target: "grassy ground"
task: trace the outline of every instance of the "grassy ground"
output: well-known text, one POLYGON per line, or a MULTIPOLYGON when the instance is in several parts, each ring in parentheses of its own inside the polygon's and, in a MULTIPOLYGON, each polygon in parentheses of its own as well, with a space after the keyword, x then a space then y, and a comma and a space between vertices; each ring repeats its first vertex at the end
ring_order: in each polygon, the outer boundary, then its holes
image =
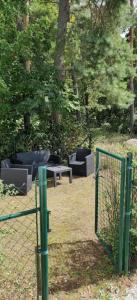
MULTIPOLYGON (((127 287, 136 279, 136 273, 128 277, 120 277, 115 275, 113 267, 110 261, 102 248, 98 242, 94 234, 94 181, 93 177, 74 179, 72 185, 69 185, 68 180, 64 179, 62 184, 57 187, 56 192, 53 188, 48 190, 49 207, 52 211, 52 221, 51 221, 53 230, 49 237, 49 245, 50 287, 50 299, 66 300, 77 299, 75 300, 86 299, 100 299, 105 300, 110 299, 124 299, 124 295, 127 287)), ((104 134, 99 135, 95 146, 100 147, 112 152, 120 153, 125 155, 130 149, 125 146, 125 141, 130 138, 126 135, 120 135, 114 134, 112 135, 104 134)))
MULTIPOLYGON (((95 211, 94 202, 95 197, 94 193, 95 187, 95 182, 92 175, 87 178, 74 178, 72 184, 69 183, 68 177, 63 177, 55 189, 53 186, 52 181, 48 183, 48 207, 52 212, 50 222, 52 231, 49 235, 49 280, 50 300, 90 300, 96 299, 100 300, 123 299, 126 290, 137 278, 136 272, 132 273, 129 277, 123 277, 116 276, 112 265, 106 254, 96 238, 94 231, 94 219, 95 211)), ((36 232, 34 216, 32 217, 26 217, 15 222, 2 224, 0 234, 1 241, 0 252, 0 263, 2 266, 0 273, 0 299, 7 300, 23 299, 22 300, 36 299, 36 277, 35 258, 36 232)), ((8 207, 5 201, 1 200, 1 214, 9 213, 34 207, 34 189, 25 197, 17 197, 7 199, 8 207)), ((98 135, 97 146, 116 152, 126 151, 125 146, 121 143, 129 138, 125 136, 109 135, 98 135)))
POLYGON ((111 152, 120 154, 125 155, 128 153, 126 152, 133 152, 135 157, 137 156, 137 147, 135 146, 130 146, 125 142, 128 140, 133 138, 137 138, 136 136, 131 136, 124 134, 120 134, 109 132, 97 130, 94 148, 94 151, 96 147, 99 147, 111 152))
POLYGON ((64 178, 62 184, 58 185, 56 189, 48 189, 49 208, 51 209, 52 213, 51 223, 52 231, 49 236, 49 261, 50 295, 50 299, 55 300, 80 300, 84 299, 88 300, 93 299, 100 299, 105 300, 110 299, 124 299, 124 295, 126 288, 130 285, 133 280, 134 275, 128 278, 116 276, 114 273, 114 269, 110 261, 101 246, 98 242, 94 234, 94 178, 90 176, 87 178, 74 178, 73 183, 70 185, 67 178, 64 178))

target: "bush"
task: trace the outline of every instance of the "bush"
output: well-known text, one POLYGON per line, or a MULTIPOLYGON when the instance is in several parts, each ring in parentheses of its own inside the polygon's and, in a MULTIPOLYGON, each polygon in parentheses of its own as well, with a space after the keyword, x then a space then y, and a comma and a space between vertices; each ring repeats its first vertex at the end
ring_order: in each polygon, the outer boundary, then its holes
POLYGON ((12 184, 8 185, 3 183, 2 179, 1 181, 0 179, 0 198, 3 198, 7 196, 14 196, 18 194, 18 192, 14 185, 12 184))
POLYGON ((132 214, 132 219, 131 234, 131 258, 135 258, 136 255, 137 257, 137 202, 136 202, 133 207, 132 214))

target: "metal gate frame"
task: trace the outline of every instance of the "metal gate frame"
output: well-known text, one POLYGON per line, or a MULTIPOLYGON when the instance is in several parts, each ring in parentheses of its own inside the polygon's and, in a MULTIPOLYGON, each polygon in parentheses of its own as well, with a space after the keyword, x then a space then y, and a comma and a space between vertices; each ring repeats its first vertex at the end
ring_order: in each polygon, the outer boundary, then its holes
POLYGON ((131 221, 131 209, 132 187, 132 179, 133 175, 132 158, 132 153, 128 153, 126 157, 111 153, 105 150, 98 148, 96 150, 96 175, 95 198, 95 232, 101 242, 106 250, 110 255, 110 253, 107 248, 107 246, 104 241, 100 238, 98 230, 98 224, 99 202, 99 192, 100 162, 100 158, 101 154, 102 154, 113 159, 120 161, 120 172, 121 176, 120 181, 120 196, 119 213, 120 217, 119 226, 119 233, 118 256, 118 260, 117 264, 116 269, 118 273, 122 273, 123 272, 127 274, 128 273, 130 268, 129 261, 130 261, 129 256, 130 248, 129 250, 129 245, 131 221))
MULTIPOLYGON (((50 213, 47 208, 47 174, 46 167, 41 166, 43 167, 39 167, 38 174, 39 180, 38 178, 39 192, 39 207, 37 207, 37 200, 36 203, 36 207, 25 211, 21 211, 14 213, 0 216, 0 222, 4 222, 5 221, 14 219, 29 215, 36 214, 36 227, 39 225, 40 227, 40 245, 39 248, 37 243, 36 251, 38 256, 40 255, 41 257, 40 277, 41 281, 40 283, 41 287, 41 295, 37 294, 37 298, 38 300, 40 295, 42 299, 43 300, 48 300, 48 242, 49 222, 49 213, 50 213), (37 223, 38 219, 37 216, 38 212, 40 216, 40 224, 38 224, 37 223)), ((36 230, 36 234, 39 234, 39 231, 36 230)), ((37 279, 37 285, 38 283, 38 277, 37 279)), ((36 192, 35 195, 36 197, 36 192)))
POLYGON ((39 168, 39 173, 38 171, 39 177, 39 182, 40 202, 40 242, 41 246, 39 250, 39 254, 41 255, 41 282, 42 296, 42 300, 48 300, 48 232, 50 232, 49 225, 49 215, 50 213, 47 208, 47 172, 46 167, 42 167, 44 166, 40 167, 39 168))

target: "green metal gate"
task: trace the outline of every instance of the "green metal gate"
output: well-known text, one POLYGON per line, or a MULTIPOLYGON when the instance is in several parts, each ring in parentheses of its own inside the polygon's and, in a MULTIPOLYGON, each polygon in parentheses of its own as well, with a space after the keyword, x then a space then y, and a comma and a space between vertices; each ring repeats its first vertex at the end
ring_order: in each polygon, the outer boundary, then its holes
POLYGON ((131 269, 137 268, 136 267, 137 255, 137 233, 136 235, 137 227, 137 192, 137 156, 133 157, 133 176, 132 193, 132 208, 131 223, 130 240, 130 263, 131 269))
POLYGON ((49 214, 47 207, 47 190, 46 167, 39 167, 39 180, 36 181, 32 189, 27 196, 11 195, 5 197, 1 197, 0 202, 1 211, 0 216, 0 237, 1 241, 0 246, 0 291, 1 299, 5 300, 28 299, 37 299, 48 300, 48 248, 49 214))
POLYGON ((131 207, 132 179, 132 154, 128 153, 127 157, 125 157, 115 154, 110 153, 102 149, 98 148, 96 150, 96 181, 95 222, 95 230, 96 234, 108 253, 112 259, 117 271, 120 273, 125 272, 126 274, 129 270, 129 247, 130 229, 131 207))

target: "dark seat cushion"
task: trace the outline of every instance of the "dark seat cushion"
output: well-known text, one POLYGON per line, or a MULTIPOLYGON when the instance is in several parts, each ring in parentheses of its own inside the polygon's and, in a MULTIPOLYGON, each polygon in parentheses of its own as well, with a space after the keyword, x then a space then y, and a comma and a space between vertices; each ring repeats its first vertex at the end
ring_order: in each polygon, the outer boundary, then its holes
POLYGON ((16 154, 12 156, 10 160, 12 164, 22 164, 22 161, 17 158, 16 155, 16 154))
POLYGON ((91 154, 91 150, 86 148, 79 148, 78 150, 77 148, 76 156, 76 160, 79 161, 84 161, 86 156, 90 154, 91 154))
POLYGON ((60 157, 59 156, 55 154, 51 154, 49 158, 48 163, 57 164, 61 163, 60 162, 60 157))

